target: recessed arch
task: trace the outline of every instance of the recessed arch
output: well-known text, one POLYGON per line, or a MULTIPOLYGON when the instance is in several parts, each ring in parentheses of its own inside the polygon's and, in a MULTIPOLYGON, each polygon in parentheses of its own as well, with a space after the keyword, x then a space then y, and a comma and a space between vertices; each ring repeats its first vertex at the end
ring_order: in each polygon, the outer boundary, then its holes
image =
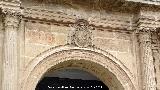
MULTIPOLYGON (((80 65, 82 65, 80 68, 77 62, 74 62, 74 60, 68 60, 70 61, 66 61, 53 67, 53 68, 46 73, 45 74, 39 82, 36 87, 36 90, 41 90, 42 87, 43 89, 49 87, 47 86, 56 88, 64 86, 68 87, 67 86, 71 88, 71 86, 75 87, 75 89, 78 87, 84 88, 86 90, 86 86, 90 88, 87 89, 90 89, 97 86, 99 86, 97 89, 99 88, 99 90, 101 85, 102 86, 101 89, 105 90, 109 90, 108 87, 108 85, 105 85, 97 76, 97 74, 95 74, 95 71, 92 71, 92 72, 85 67, 89 67, 83 64, 85 63, 81 62, 81 63, 79 62, 80 65), (63 81, 64 81, 63 84, 58 82, 63 81), (81 82, 79 83, 72 83, 74 82, 81 82), (55 80, 56 80, 58 81, 53 82, 51 82, 55 80), (64 82, 70 82, 68 83, 64 84, 66 83, 64 82), (60 81, 57 80, 58 78, 60 81), (66 64, 68 65, 63 65, 66 64), (81 84, 83 83, 84 85, 81 84), (58 65, 58 69, 57 67, 58 65), (93 84, 93 87, 92 86, 93 84)), ((114 87, 117 88, 119 87, 114 87)), ((118 89, 113 89, 116 90, 118 89)), ((112 90, 111 88, 110 90, 112 90)))
POLYGON ((135 90, 135 88, 132 82, 132 75, 126 67, 117 59, 113 56, 107 52, 97 48, 92 47, 86 48, 81 48, 68 45, 64 45, 66 46, 61 46, 53 48, 50 49, 35 58, 29 65, 26 69, 24 73, 25 77, 28 77, 23 79, 22 88, 22 90, 35 90, 36 85, 46 72, 52 68, 56 68, 69 67, 73 67, 83 69, 94 74, 107 85, 110 84, 106 81, 108 80, 102 80, 108 75, 105 73, 109 73, 112 74, 113 78, 115 78, 123 88, 125 90, 135 90), (70 66, 64 66, 68 64, 70 66), (98 72, 100 71, 106 71, 104 72, 98 72), (78 66, 74 66, 74 64, 76 65, 78 66), (103 69, 101 70, 98 69, 103 69))
MULTIPOLYGON (((42 75, 44 75, 49 72, 54 72, 59 71, 65 69, 77 69, 83 71, 85 71, 91 74, 96 77, 101 81, 108 87, 113 88, 109 90, 124 90, 121 84, 117 79, 114 74, 111 73, 106 69, 102 66, 97 64, 98 63, 90 62, 89 60, 85 60, 81 59, 83 60, 68 60, 60 63, 52 67, 44 74, 42 75)), ((43 76, 40 78, 43 79, 43 76)))

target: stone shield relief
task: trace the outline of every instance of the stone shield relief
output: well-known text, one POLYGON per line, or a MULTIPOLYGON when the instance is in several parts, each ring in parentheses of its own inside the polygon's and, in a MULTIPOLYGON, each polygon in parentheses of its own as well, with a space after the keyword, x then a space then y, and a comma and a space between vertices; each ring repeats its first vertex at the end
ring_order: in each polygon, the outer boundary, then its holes
POLYGON ((69 44, 72 44, 79 47, 85 47, 92 46, 92 32, 90 30, 89 24, 87 20, 82 19, 78 19, 75 23, 76 24, 72 25, 73 30, 70 32, 69 39, 69 44))

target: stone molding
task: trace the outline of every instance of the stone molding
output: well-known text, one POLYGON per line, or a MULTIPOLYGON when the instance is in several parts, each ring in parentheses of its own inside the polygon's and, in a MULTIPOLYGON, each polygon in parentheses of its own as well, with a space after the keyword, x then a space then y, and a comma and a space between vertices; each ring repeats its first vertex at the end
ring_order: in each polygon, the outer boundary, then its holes
MULTIPOLYGON (((14 8, 14 10, 11 9, 6 11, 15 11, 15 7, 17 10, 16 12, 23 13, 23 18, 31 19, 35 19, 51 21, 51 22, 55 21, 61 23, 61 24, 66 23, 74 23, 75 19, 76 21, 77 16, 76 16, 77 14, 70 15, 64 12, 48 10, 47 9, 43 10, 45 9, 31 8, 27 7, 23 7, 24 9, 17 9, 17 7, 20 7, 21 3, 11 3, 11 4, 8 2, 1 1, 0 5, 4 7, 5 6, 3 5, 11 7, 10 6, 14 8), (22 11, 24 10, 24 12, 22 11)), ((99 29, 106 29, 104 28, 111 29, 116 29, 122 32, 122 28, 124 32, 125 31, 135 31, 132 29, 134 29, 134 25, 135 24, 131 25, 131 22, 127 21, 117 20, 117 22, 116 19, 111 20, 111 21, 115 21, 113 23, 108 21, 110 21, 110 20, 106 20, 106 18, 102 18, 102 20, 97 21, 93 19, 96 19, 97 17, 96 18, 92 18, 90 22, 91 25, 99 29), (129 28, 132 27, 133 27, 133 28, 129 28), (116 24, 114 23, 116 22, 116 23, 116 24)), ((155 17, 151 18, 149 15, 149 17, 143 16, 142 15, 138 22, 140 23, 141 21, 143 24, 145 23, 148 25, 147 23, 151 22, 150 21, 151 19, 154 23, 150 24, 149 27, 151 26, 155 27, 157 25, 158 21, 154 20, 154 21, 152 19, 155 17), (146 21, 144 20, 149 20, 149 21, 149 22, 144 22, 146 21)), ((147 26, 145 25, 143 25, 143 26, 147 26)), ((16 0, 18 1, 20 0, 16 0)), ((145 8, 144 6, 143 8, 145 8)))
POLYGON ((135 90, 135 88, 132 82, 134 82, 133 76, 127 68, 117 59, 107 52, 99 49, 97 48, 87 47, 89 48, 83 48, 67 45, 63 46, 60 46, 52 48, 44 52, 38 56, 31 62, 29 66, 26 67, 26 69, 23 74, 24 76, 21 90, 34 90, 34 89, 37 84, 37 83, 46 71, 53 66, 58 64, 59 63, 70 60, 88 60, 92 62, 94 62, 101 65, 107 69, 114 74, 121 83, 125 90, 135 90))
MULTIPOLYGON (((39 20, 53 22, 59 22, 59 24, 63 24, 67 23, 72 24, 78 19, 82 18, 88 20, 91 26, 99 29, 112 29, 116 31, 120 30, 119 31, 121 32, 126 31, 124 32, 132 31, 130 27, 132 27, 130 22, 129 20, 125 21, 120 18, 118 18, 122 20, 113 19, 109 19, 104 16, 102 17, 104 18, 101 18, 97 16, 91 17, 86 19, 86 17, 80 17, 80 18, 76 15, 79 13, 75 14, 69 14, 64 12, 51 10, 41 9, 34 8, 24 7, 24 18, 34 20, 39 20)), ((99 14, 101 13, 95 12, 99 14)))

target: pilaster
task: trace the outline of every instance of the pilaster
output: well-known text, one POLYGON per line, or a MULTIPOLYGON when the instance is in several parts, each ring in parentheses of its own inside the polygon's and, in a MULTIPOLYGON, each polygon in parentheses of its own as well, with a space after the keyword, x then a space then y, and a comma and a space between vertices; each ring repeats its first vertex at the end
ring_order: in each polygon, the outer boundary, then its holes
POLYGON ((155 72, 154 70, 153 55, 152 50, 151 37, 151 33, 157 30, 154 29, 152 28, 141 28, 137 30, 138 34, 140 50, 139 49, 140 53, 141 67, 141 76, 142 90, 156 90, 155 72))
POLYGON ((137 27, 136 31, 138 35, 139 43, 139 49, 140 65, 140 74, 141 78, 140 83, 142 85, 139 85, 141 89, 142 90, 156 90, 156 82, 155 77, 156 79, 155 70, 153 55, 152 46, 152 41, 151 36, 152 38, 153 33, 157 31, 157 29, 156 29, 158 25, 157 24, 157 18, 153 9, 150 9, 146 7, 141 6, 143 7, 140 7, 139 17, 137 17, 138 19, 139 20, 135 23, 137 23, 137 27))
POLYGON ((3 15, 4 32, 4 40, 3 57, 3 73, 2 86, 2 90, 18 90, 18 59, 18 32, 20 21, 21 13, 22 15, 21 10, 19 4, 20 3, 6 2, 2 2, 0 3, 3 15))

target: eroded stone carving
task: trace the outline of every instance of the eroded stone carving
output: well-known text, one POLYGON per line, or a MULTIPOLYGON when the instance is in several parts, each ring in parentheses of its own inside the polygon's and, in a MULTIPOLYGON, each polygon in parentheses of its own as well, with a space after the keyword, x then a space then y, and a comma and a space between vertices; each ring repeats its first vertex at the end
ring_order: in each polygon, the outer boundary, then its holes
POLYGON ((75 45, 79 47, 85 47, 92 46, 92 32, 90 30, 89 24, 87 20, 82 19, 78 19, 80 20, 77 20, 73 26, 72 26, 74 29, 69 36, 69 40, 70 39, 68 43, 71 44, 75 45))
POLYGON ((157 31, 157 29, 155 28, 149 28, 145 27, 141 27, 137 29, 136 32, 137 33, 149 33, 157 31))
POLYGON ((153 58, 152 52, 151 41, 151 32, 154 31, 156 31, 148 28, 147 29, 145 28, 141 30, 137 30, 139 31, 139 36, 140 48, 140 52, 141 56, 140 54, 142 69, 142 90, 156 90, 156 86, 155 75, 154 69, 153 58))

